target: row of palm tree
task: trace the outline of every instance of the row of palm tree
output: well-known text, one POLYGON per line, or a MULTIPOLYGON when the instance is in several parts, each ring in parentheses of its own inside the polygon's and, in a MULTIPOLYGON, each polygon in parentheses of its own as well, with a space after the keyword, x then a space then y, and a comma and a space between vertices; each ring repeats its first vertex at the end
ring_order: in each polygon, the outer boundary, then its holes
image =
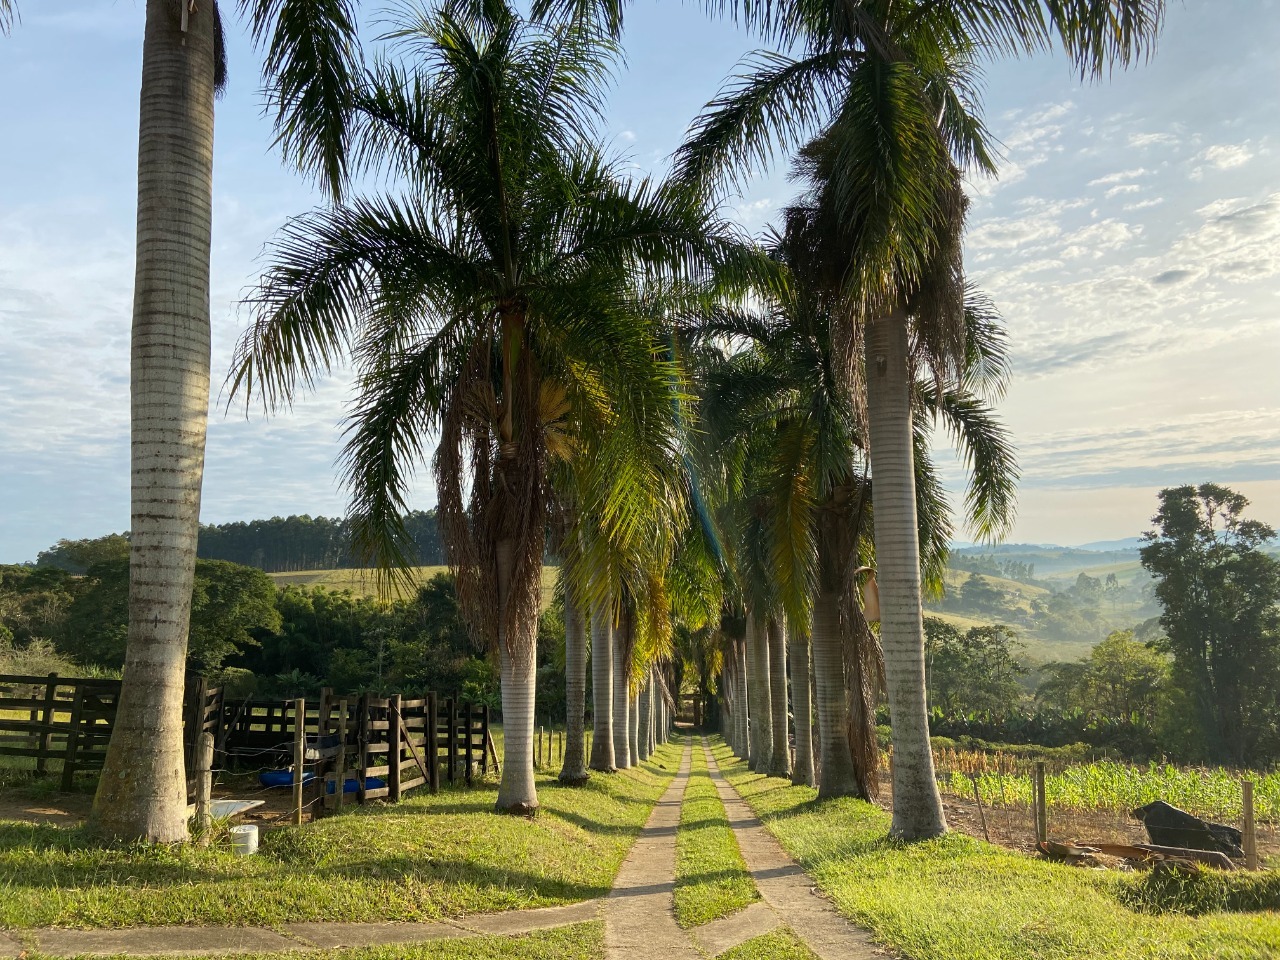
MULTIPOLYGON (((273 245, 230 380, 233 395, 282 407, 342 362, 354 367, 356 396, 344 454, 358 547, 393 581, 408 563, 402 517, 413 472, 432 455, 442 525, 468 623, 500 660, 508 754, 497 806, 516 811, 537 807, 532 771, 534 649, 544 540, 553 526, 581 560, 566 566, 564 590, 575 612, 574 637, 593 638, 594 767, 615 767, 622 743, 599 723, 639 728, 639 691, 676 688, 673 637, 711 636, 738 617, 723 659, 738 717, 758 720, 748 739, 760 769, 786 769, 787 652, 812 634, 823 782, 834 783, 843 761, 829 730, 865 731, 877 685, 874 637, 849 601, 851 572, 874 558, 882 599, 880 638, 894 737, 894 833, 912 839, 945 829, 932 773, 924 706, 920 529, 928 568, 943 530, 919 424, 929 409, 945 419, 949 397, 977 421, 961 257, 965 173, 995 169, 973 79, 980 58, 1062 47, 1085 77, 1143 55, 1159 28, 1162 0, 777 0, 710 3, 788 54, 758 53, 697 123, 667 182, 630 176, 599 142, 601 94, 618 56, 621 4, 538 2, 523 16, 503 0, 452 0, 399 12, 386 57, 363 60, 352 0, 242 0, 240 6, 264 52, 267 86, 284 155, 326 190, 331 204, 290 222, 273 245), (692 397, 700 387, 681 351, 707 347, 707 330, 743 336, 744 305, 763 301, 782 314, 817 311, 780 338, 818 337, 830 381, 788 385, 794 404, 761 401, 767 432, 742 440, 741 463, 753 467, 762 443, 812 472, 727 474, 710 501, 692 397), (770 257, 715 213, 726 190, 783 147, 809 187, 770 257), (794 416, 806 402, 832 405, 826 427, 794 416), (713 513, 747 518, 724 537, 713 513), (602 710, 615 676, 622 695, 602 710)), ((120 713, 94 808, 105 833, 169 841, 186 837, 180 710, 210 375, 208 279, 214 94, 226 75, 217 5, 147 0, 140 132, 138 245, 132 365, 133 484, 130 633, 120 713)), ((995 531, 1008 516, 1008 486, 979 486, 968 506, 979 527, 995 531)), ((772 373, 786 343, 726 355, 714 363, 772 373)), ((848 766, 864 793, 875 773, 856 755, 848 766)), ((976 477, 993 451, 970 443, 976 477)), ((0 31, 12 27, 13 2, 0 0, 0 31)), ((804 656, 791 656, 792 694, 804 656)))
MULTIPOLYGON (((874 485, 874 540, 885 679, 893 736, 893 834, 908 840, 934 836, 946 830, 928 739, 921 604, 920 502, 912 394, 919 370, 935 381, 938 396, 965 381, 968 355, 962 249, 966 174, 996 172, 995 145, 981 118, 977 72, 982 57, 1036 53, 1059 45, 1086 79, 1128 64, 1151 49, 1164 12, 1161 0, 871 0, 853 3, 818 0, 771 0, 756 5, 724 0, 716 4, 782 52, 758 52, 695 124, 693 135, 677 155, 678 173, 712 193, 770 159, 775 149, 799 146, 795 166, 810 190, 793 217, 802 223, 802 259, 821 287, 836 298, 830 330, 853 396, 865 418, 869 476, 874 485)), ((1003 517, 973 510, 979 533, 997 528, 1003 517)))

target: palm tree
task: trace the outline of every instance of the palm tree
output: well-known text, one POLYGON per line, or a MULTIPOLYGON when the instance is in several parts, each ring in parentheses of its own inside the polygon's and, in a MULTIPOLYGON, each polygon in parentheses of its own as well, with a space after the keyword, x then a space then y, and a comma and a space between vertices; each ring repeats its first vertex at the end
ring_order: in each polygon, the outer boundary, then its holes
MULTIPOLYGON (((186 785, 183 763, 182 705, 203 469, 210 373, 209 257, 211 233, 214 100, 227 75, 219 6, 147 0, 139 126, 138 221, 131 349, 131 478, 130 617, 121 698, 91 817, 95 830, 112 837, 172 842, 187 838, 186 785)), ((340 118, 326 109, 344 96, 355 45, 355 28, 348 0, 241 0, 256 39, 269 48, 264 74, 275 99, 277 132, 286 155, 305 169, 325 173, 334 161, 333 145, 343 137, 340 118)), ((8 33, 17 12, 14 2, 0 0, 0 33, 8 33)))
POLYGON ((678 173, 692 182, 711 184, 728 165, 744 176, 752 163, 766 163, 775 147, 793 145, 822 129, 823 147, 810 157, 830 229, 823 232, 836 249, 832 281, 848 298, 839 320, 845 355, 860 360, 850 371, 865 384, 872 467, 876 485, 875 524, 885 663, 895 750, 893 835, 909 840, 934 836, 947 829, 934 779, 926 718, 911 398, 913 361, 930 370, 941 384, 958 376, 964 341, 959 238, 963 215, 962 169, 995 170, 990 140, 980 118, 973 72, 978 56, 1039 52, 1059 43, 1084 77, 1099 77, 1114 64, 1127 65, 1150 49, 1162 20, 1163 0, 1052 0, 992 3, 987 0, 858 0, 841 4, 788 0, 749 4, 718 0, 711 7, 732 14, 783 49, 799 50, 798 58, 766 52, 755 55, 739 81, 713 101, 678 156, 678 173))
MULTIPOLYGON (((871 541, 872 499, 864 433, 848 390, 841 385, 841 360, 834 341, 832 308, 841 302, 825 290, 810 261, 808 201, 787 210, 787 233, 775 242, 772 254, 791 268, 792 283, 756 315, 722 311, 702 321, 697 336, 740 344, 736 353, 703 363, 707 418, 725 461, 753 463, 756 473, 747 491, 761 520, 760 545, 742 554, 759 556, 757 580, 769 579, 793 634, 811 631, 822 763, 821 796, 874 796, 877 762, 873 713, 879 687, 879 650, 853 598, 852 576, 875 556, 871 541)), ((939 397, 933 380, 919 379, 913 397, 913 470, 921 496, 919 536, 929 578, 939 583, 951 527, 928 450, 928 435, 935 423, 947 429, 971 465, 968 513, 994 531, 1010 521, 1016 468, 1006 435, 990 410, 1008 378, 1004 338, 993 306, 971 290, 966 311, 965 378, 939 397)), ((799 705, 801 679, 793 674, 792 693, 799 705)), ((797 705, 797 741, 801 736, 801 712, 797 705)))
POLYGON ((534 648, 551 463, 572 455, 566 437, 610 453, 593 469, 621 471, 611 482, 593 483, 577 510, 593 517, 609 541, 633 538, 641 517, 621 491, 664 485, 649 472, 649 452, 672 444, 671 365, 659 349, 643 284, 701 272, 768 278, 766 264, 684 192, 625 177, 592 143, 614 46, 587 22, 575 16, 527 20, 497 2, 463 8, 451 4, 404 14, 394 35, 417 60, 406 66, 385 62, 367 70, 353 97, 348 160, 353 173, 385 173, 406 186, 403 196, 360 197, 295 219, 284 228, 254 301, 255 320, 239 351, 231 379, 232 394, 261 392, 269 408, 286 402, 347 354, 356 362, 358 395, 345 451, 354 544, 391 579, 409 566, 403 522, 410 473, 422 461, 428 436, 441 436, 433 459, 442 528, 470 629, 499 655, 507 754, 496 804, 500 811, 530 811, 538 806, 533 777, 534 648))

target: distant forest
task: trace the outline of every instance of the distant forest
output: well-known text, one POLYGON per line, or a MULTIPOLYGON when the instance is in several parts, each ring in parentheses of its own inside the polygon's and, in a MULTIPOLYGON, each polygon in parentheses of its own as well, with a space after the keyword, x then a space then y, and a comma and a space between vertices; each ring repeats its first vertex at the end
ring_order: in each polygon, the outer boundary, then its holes
MULTIPOLYGON (((366 565, 352 558, 347 520, 322 516, 296 515, 200 526, 198 554, 199 559, 221 560, 258 568, 269 573, 360 567, 366 565)), ((436 511, 413 511, 405 517, 406 528, 415 546, 417 564, 427 566, 445 565, 446 557, 438 529, 436 511)), ((91 562, 78 547, 85 546, 89 541, 63 541, 38 555, 37 565, 58 567, 73 573, 84 573, 91 562)))

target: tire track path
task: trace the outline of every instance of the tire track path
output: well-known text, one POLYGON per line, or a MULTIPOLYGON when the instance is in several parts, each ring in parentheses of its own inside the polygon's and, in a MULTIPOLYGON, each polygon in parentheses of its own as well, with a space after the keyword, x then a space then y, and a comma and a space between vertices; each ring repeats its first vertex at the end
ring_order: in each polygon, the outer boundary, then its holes
POLYGON ((817 892, 813 881, 782 847, 723 776, 704 738, 701 745, 706 756, 709 773, 716 786, 746 864, 765 903, 821 960, 882 960, 889 952, 875 943, 869 933, 846 920, 829 900, 817 892))
POLYGON ((619 871, 610 895, 604 902, 606 960, 702 960, 704 955, 694 947, 688 935, 676 922, 673 908, 676 856, 676 837, 684 795, 689 779, 691 743, 687 741, 675 779, 658 802, 619 871))

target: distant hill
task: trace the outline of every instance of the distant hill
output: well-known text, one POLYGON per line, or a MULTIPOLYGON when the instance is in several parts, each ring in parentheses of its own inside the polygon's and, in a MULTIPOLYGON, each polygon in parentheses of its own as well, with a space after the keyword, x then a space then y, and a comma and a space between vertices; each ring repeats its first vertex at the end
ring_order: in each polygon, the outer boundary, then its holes
POLYGON ((1098 541, 1080 545, 1074 549, 1087 551, 1104 552, 1137 551, 1145 543, 1141 537, 1130 537, 1118 540, 1098 541))

